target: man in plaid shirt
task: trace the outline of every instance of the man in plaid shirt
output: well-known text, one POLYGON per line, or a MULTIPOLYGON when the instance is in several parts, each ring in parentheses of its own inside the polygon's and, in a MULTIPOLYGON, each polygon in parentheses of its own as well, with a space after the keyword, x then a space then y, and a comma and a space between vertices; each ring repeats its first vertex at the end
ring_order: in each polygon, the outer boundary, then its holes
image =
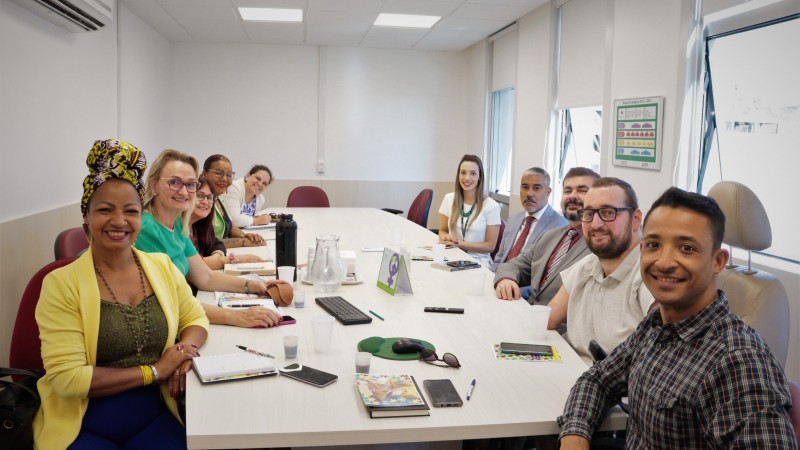
POLYGON ((629 413, 626 448, 657 449, 759 448, 768 449, 797 449, 797 441, 788 413, 791 401, 783 371, 760 336, 730 311, 724 292, 716 290, 716 276, 724 269, 729 253, 721 248, 725 218, 714 199, 670 187, 653 205, 644 222, 644 238, 641 244, 641 274, 644 282, 659 304, 639 325, 634 333, 606 358, 583 374, 572 389, 563 415, 559 417, 561 449, 588 449, 592 434, 602 421, 608 409, 625 396, 629 397, 629 413))

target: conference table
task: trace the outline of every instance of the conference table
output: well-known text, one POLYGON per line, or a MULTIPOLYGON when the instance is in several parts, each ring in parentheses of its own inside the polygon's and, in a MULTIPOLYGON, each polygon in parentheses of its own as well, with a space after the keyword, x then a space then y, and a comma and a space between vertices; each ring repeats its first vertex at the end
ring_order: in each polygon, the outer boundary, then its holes
MULTIPOLYGON (((293 214, 298 225, 297 264, 305 264, 308 251, 319 234, 339 235, 340 250, 356 253, 359 284, 343 285, 335 294, 315 293, 313 285, 295 283, 306 295, 305 308, 285 307, 282 313, 296 317, 296 323, 262 330, 212 325, 202 356, 236 352, 235 344, 253 347, 275 355, 275 367, 298 363, 338 375, 338 381, 322 389, 280 375, 204 385, 192 373, 187 376, 186 412, 189 449, 324 446, 457 440, 509 436, 550 435, 559 433, 556 417, 561 413, 570 389, 587 366, 556 331, 548 331, 545 338, 533 340, 530 325, 532 311, 526 301, 499 301, 494 294, 492 273, 484 268, 452 272, 432 268, 430 261, 411 261, 410 275, 413 295, 392 296, 375 285, 383 254, 372 249, 407 247, 414 256, 432 256, 430 245, 437 242, 436 235, 400 216, 369 208, 276 208, 269 211, 293 214), (423 379, 450 379, 464 401, 463 407, 431 408, 430 416, 414 417, 370 418, 356 387, 354 359, 358 342, 371 336, 417 338, 433 343, 439 356, 448 351, 457 357, 462 368, 441 367, 416 360, 401 361, 372 357, 370 374, 412 374, 422 390, 423 379), (314 297, 340 295, 364 312, 372 310, 384 319, 373 318, 372 323, 346 326, 335 322, 331 350, 322 354, 314 350, 311 317, 328 314, 315 304, 314 297), (513 361, 496 359, 494 345, 504 341, 555 345, 562 361, 513 361), (298 359, 286 360, 283 355, 282 336, 299 335, 298 359), (465 314, 425 313, 425 306, 461 307, 465 314), (472 397, 468 402, 464 396, 472 380, 477 380, 472 397), (482 280, 483 288, 475 290, 482 280)), ((267 240, 267 246, 231 249, 235 254, 250 253, 271 259, 275 255, 275 230, 269 229, 260 232, 267 240)), ((613 412, 605 422, 605 429, 625 429, 625 415, 613 412)), ((450 260, 471 259, 466 253, 453 247, 444 254, 450 260)), ((214 303, 214 293, 200 292, 197 299, 206 303, 214 303)))

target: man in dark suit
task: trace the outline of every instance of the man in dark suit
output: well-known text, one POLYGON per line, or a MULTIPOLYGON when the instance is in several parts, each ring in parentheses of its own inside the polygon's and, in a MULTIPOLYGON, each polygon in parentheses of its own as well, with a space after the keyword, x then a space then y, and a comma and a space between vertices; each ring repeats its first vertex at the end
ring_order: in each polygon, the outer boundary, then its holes
POLYGON ((569 224, 543 232, 531 246, 517 257, 499 266, 494 280, 497 298, 507 300, 518 300, 521 295, 520 286, 530 286, 531 294, 527 300, 531 304, 540 304, 547 305, 563 284, 558 274, 563 270, 590 253, 584 239, 580 220, 577 211, 583 207, 583 199, 591 186, 600 176, 589 168, 577 167, 569 170, 564 179, 561 203, 562 212, 569 224))
POLYGON ((491 271, 496 271, 499 265, 514 258, 529 248, 539 235, 552 228, 564 226, 567 222, 562 215, 549 206, 548 201, 551 192, 550 181, 550 176, 543 168, 533 167, 523 172, 520 187, 520 199, 524 211, 517 213, 509 218, 497 253, 491 266, 491 271))

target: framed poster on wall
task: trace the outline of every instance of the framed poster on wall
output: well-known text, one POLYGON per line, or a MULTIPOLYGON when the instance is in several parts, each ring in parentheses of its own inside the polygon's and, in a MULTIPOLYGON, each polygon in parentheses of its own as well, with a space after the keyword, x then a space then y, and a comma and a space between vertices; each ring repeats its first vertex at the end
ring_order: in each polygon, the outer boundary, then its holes
POLYGON ((660 171, 662 158, 661 137, 663 126, 663 97, 649 97, 643 98, 616 100, 614 104, 615 120, 615 140, 614 151, 612 160, 614 165, 660 171))

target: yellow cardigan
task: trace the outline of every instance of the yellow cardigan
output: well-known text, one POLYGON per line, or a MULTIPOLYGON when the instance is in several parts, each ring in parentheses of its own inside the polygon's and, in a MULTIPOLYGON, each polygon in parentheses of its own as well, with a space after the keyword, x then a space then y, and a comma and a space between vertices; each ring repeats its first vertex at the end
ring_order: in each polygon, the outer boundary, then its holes
MULTIPOLYGON (((95 274, 91 248, 76 261, 52 272, 44 279, 41 294, 36 310, 36 318, 42 343, 41 353, 46 373, 37 384, 42 404, 33 422, 35 446, 39 449, 63 449, 70 445, 78 435, 89 400, 88 395, 94 367, 96 363, 100 313, 100 296, 95 274)), ((174 344, 174 339, 186 326, 197 325, 208 330, 209 324, 201 305, 193 295, 184 277, 164 254, 141 252, 134 249, 165 315, 168 326, 167 340, 164 344, 164 350, 174 344)), ((161 395, 172 414, 178 418, 176 402, 170 397, 167 385, 161 385, 161 395)))

